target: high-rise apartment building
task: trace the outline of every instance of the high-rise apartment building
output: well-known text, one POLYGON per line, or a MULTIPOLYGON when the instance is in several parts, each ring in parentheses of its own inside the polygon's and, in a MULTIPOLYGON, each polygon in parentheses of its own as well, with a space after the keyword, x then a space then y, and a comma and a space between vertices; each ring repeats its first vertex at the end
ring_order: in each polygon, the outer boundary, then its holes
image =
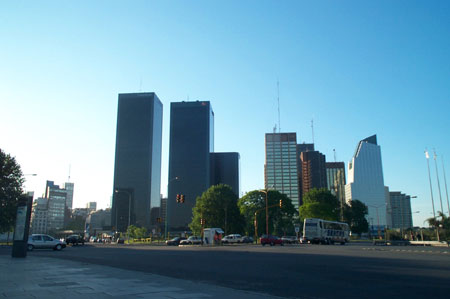
POLYGON ((89 202, 86 204, 86 208, 90 214, 91 211, 92 212, 96 211, 97 209, 97 202, 89 202))
POLYGON ((229 185, 235 193, 237 197, 239 197, 240 187, 240 180, 239 176, 240 164, 240 157, 239 153, 236 152, 232 153, 211 153, 211 178, 210 185, 224 184, 229 185))
POLYGON ((265 189, 274 189, 286 195, 291 199, 292 203, 297 210, 299 207, 299 186, 297 162, 297 144, 296 133, 265 133, 265 150, 266 154, 265 161, 265 189))
POLYGON ((345 190, 346 201, 348 202, 354 199, 359 200, 368 206, 368 220, 372 231, 377 230, 373 227, 378 226, 382 229, 386 226, 387 222, 386 215, 386 207, 387 201, 384 183, 381 156, 381 149, 377 142, 377 136, 373 135, 359 142, 352 160, 348 165, 348 183, 345 190))
POLYGON ((126 231, 128 224, 143 227, 150 228, 150 211, 152 205, 157 206, 160 201, 162 128, 163 106, 155 93, 139 93, 119 94, 116 138, 113 200, 111 214, 111 222, 115 230, 126 231))
POLYGON ((46 198, 37 198, 33 203, 32 207, 31 222, 31 227, 30 229, 32 234, 46 234, 47 232, 48 207, 47 200, 46 198))
POLYGON ((168 181, 167 218, 169 230, 185 230, 192 219, 192 210, 195 205, 196 199, 211 186, 211 178, 210 153, 214 152, 214 114, 211 105, 209 101, 196 101, 194 102, 179 102, 171 103, 170 120, 169 171, 168 181), (183 194, 185 199, 185 203, 177 203, 176 198, 177 194, 183 194))
POLYGON ((411 196, 407 195, 400 192, 389 192, 389 199, 387 211, 388 221, 390 228, 403 230, 408 229, 413 227, 412 213, 411 208, 411 196))

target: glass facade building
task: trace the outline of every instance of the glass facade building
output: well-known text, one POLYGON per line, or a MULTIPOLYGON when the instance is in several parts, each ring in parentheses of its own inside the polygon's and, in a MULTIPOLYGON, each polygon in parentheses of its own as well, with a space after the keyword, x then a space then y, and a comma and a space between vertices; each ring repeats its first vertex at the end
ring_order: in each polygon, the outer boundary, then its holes
POLYGON ((162 128, 163 107, 161 102, 155 93, 130 93, 128 94, 119 94, 116 139, 113 199, 111 213, 111 225, 118 231, 126 231, 128 224, 150 228, 150 211, 152 206, 158 206, 160 202, 161 166, 162 128))
POLYGON ((335 195, 341 203, 345 203, 345 187, 346 183, 345 174, 345 162, 326 162, 327 182, 327 187, 333 195, 335 195))
POLYGON ((229 185, 235 193, 237 197, 239 197, 240 187, 240 179, 239 175, 240 171, 240 157, 239 153, 235 152, 229 153, 211 153, 211 185, 224 184, 229 185))
POLYGON ((265 136, 265 189, 273 189, 287 195, 291 199, 292 203, 297 210, 299 207, 299 186, 297 162, 297 144, 296 133, 266 133, 265 136))
POLYGON ((196 198, 209 188, 211 184, 211 176, 210 155, 214 150, 214 114, 211 105, 209 101, 198 101, 194 102, 171 102, 170 121, 169 168, 168 185, 167 214, 168 230, 183 231, 187 229, 189 224, 192 220, 192 210, 196 202, 196 198), (177 203, 176 198, 177 194, 183 194, 185 197, 185 203, 177 203))
POLYGON ((411 206, 411 196, 407 195, 400 192, 389 192, 388 213, 388 222, 389 228, 403 230, 408 229, 413 227, 412 215, 411 206))
POLYGON ((386 210, 387 201, 384 183, 381 155, 381 149, 377 142, 376 134, 359 142, 352 160, 348 165, 348 184, 346 185, 345 194, 346 201, 349 202, 354 199, 359 200, 368 206, 368 220, 372 231, 376 231, 375 226, 379 225, 382 229, 387 225, 386 210))

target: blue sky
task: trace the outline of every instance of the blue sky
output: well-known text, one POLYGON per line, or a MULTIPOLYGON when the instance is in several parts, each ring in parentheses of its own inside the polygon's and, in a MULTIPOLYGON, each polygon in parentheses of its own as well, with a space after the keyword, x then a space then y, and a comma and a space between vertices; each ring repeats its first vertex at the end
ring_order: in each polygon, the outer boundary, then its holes
MULTIPOLYGON (((316 147, 332 161, 335 148, 338 161, 349 162, 359 140, 377 133, 382 152, 385 184, 392 190, 418 196, 413 203, 415 225, 423 225, 423 220, 431 216, 431 201, 424 150, 435 148, 439 156, 444 155, 446 170, 450 172, 450 143, 448 139, 450 96, 450 3, 446 1, 307 1, 116 1, 2 1, 0 5, 0 148, 15 156, 26 173, 38 173, 38 177, 27 177, 26 188, 42 195, 47 179, 61 184, 67 180, 71 164, 71 179, 75 184, 74 206, 83 207, 87 201, 97 201, 100 207, 107 207, 112 191, 115 135, 118 93, 146 91, 156 91, 164 106, 162 193, 166 193, 170 102, 186 100, 210 100, 215 114, 215 151, 238 151, 241 155, 241 183, 243 192, 263 188, 264 134, 272 131, 277 121, 277 79, 280 85, 281 131, 297 133, 298 142, 311 142, 311 118, 314 122, 316 147)), ((434 167, 432 162, 432 176, 436 208, 440 206, 434 167)), ((446 202, 441 160, 438 161, 444 207, 446 202)))

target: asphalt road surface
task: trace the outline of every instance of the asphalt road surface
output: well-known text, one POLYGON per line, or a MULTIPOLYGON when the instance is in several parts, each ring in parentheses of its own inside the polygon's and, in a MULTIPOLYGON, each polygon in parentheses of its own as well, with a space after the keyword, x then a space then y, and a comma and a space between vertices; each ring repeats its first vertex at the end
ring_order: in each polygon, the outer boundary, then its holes
POLYGON ((177 278, 203 282, 238 289, 254 291, 284 297, 311 298, 420 298, 433 297, 448 298, 450 294, 450 248, 433 248, 402 246, 374 246, 370 244, 330 245, 307 245, 277 246, 236 245, 213 247, 201 247, 189 246, 183 247, 110 245, 97 244, 81 246, 70 246, 60 252, 48 250, 35 250, 29 255, 45 256, 110 266, 123 269, 147 272, 177 278))

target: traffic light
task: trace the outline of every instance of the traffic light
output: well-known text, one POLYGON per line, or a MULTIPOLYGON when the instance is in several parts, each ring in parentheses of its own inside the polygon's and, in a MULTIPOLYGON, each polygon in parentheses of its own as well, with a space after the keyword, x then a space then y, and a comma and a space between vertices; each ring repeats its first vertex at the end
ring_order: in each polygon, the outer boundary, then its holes
POLYGON ((185 195, 183 194, 181 194, 180 198, 180 202, 183 203, 185 202, 185 195))
POLYGON ((180 194, 177 194, 176 197, 176 202, 179 203, 181 199, 181 198, 180 194))
POLYGON ((279 200, 279 207, 282 208, 282 200, 279 200))
POLYGON ((201 225, 204 225, 205 223, 205 219, 201 218, 200 221, 201 219, 201 225))

